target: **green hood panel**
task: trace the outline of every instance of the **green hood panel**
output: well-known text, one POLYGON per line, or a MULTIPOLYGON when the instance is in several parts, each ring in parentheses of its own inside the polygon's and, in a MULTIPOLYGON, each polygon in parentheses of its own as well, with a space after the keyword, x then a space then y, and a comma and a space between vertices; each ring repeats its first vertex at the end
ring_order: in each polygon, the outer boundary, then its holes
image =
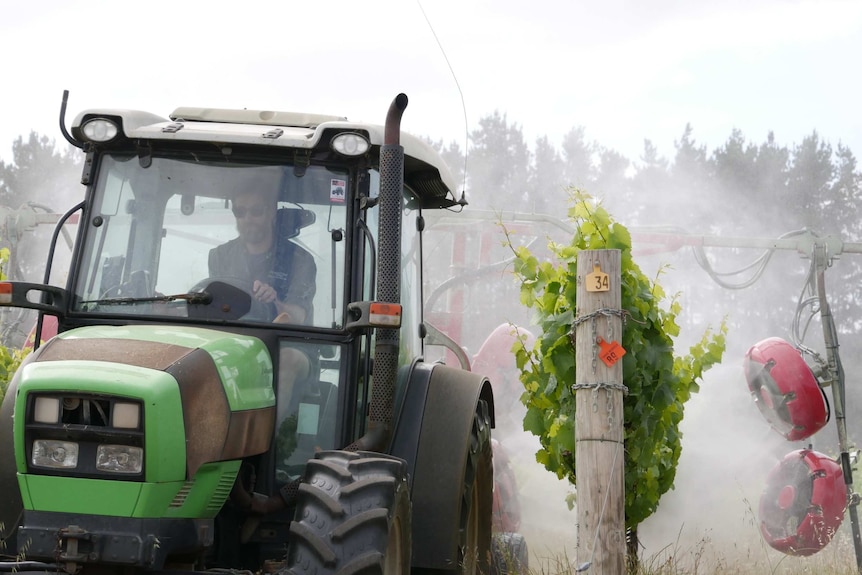
POLYGON ((257 338, 200 328, 177 326, 91 326, 64 332, 43 345, 20 370, 14 415, 15 459, 22 494, 31 509, 62 511, 81 508, 73 489, 60 498, 55 492, 67 478, 93 498, 102 480, 117 486, 105 497, 139 502, 129 513, 139 516, 173 515, 198 517, 216 514, 230 489, 241 459, 268 451, 272 437, 275 415, 272 360, 265 345, 257 338), (103 444, 127 444, 143 446, 144 472, 136 478, 111 476, 111 472, 97 467, 92 454, 103 444), (78 442, 82 458, 73 468, 50 471, 31 462, 33 441, 42 438, 78 442), (142 407, 139 427, 130 429, 115 427, 113 405, 132 402, 142 407), (57 405, 58 416, 35 415, 37 397, 48 397, 41 405, 57 405), (100 413, 91 420, 65 405, 85 405, 100 413), (173 500, 182 485, 185 499, 182 505, 173 500))
POLYGON ((273 370, 271 358, 264 344, 257 338, 208 329, 179 326, 141 326, 91 326, 68 331, 60 334, 45 346, 46 350, 40 354, 40 361, 52 346, 65 348, 54 353, 64 359, 89 359, 133 364, 165 371, 180 358, 196 349, 204 350, 214 363, 230 407, 234 411, 265 408, 274 405, 273 370))

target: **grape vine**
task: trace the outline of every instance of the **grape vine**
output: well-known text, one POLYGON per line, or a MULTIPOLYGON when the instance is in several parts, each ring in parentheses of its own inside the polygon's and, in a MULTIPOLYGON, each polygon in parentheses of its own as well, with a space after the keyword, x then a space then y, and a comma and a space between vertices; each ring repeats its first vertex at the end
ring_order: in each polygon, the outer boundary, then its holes
MULTIPOLYGON (((29 351, 12 349, 0 344, 0 402, 2 402, 9 383, 26 355, 29 351)), ((4 272, 8 263, 10 255, 10 250, 4 247, 0 249, 0 280, 5 280, 6 276, 4 272)))
POLYGON ((624 402, 625 472, 625 514, 627 527, 634 528, 654 512, 662 495, 672 488, 682 447, 679 426, 684 416, 684 405, 699 388, 704 372, 721 361, 725 348, 726 322, 716 330, 708 329, 685 356, 674 356, 674 339, 681 333, 676 318, 682 309, 677 296, 668 297, 659 283, 646 277, 632 258, 630 233, 587 193, 573 189, 568 214, 576 229, 570 244, 550 242, 548 248, 558 262, 541 261, 526 247, 508 244, 515 254, 515 273, 521 285, 520 297, 523 304, 534 309, 541 335, 530 349, 518 341, 513 349, 525 390, 521 401, 528 407, 523 427, 540 438, 541 447, 535 458, 548 469, 575 484, 576 469, 574 437, 575 395, 571 386, 575 381, 575 353, 571 336, 575 319, 577 283, 577 257, 582 250, 617 249, 621 250, 621 308, 630 319, 625 323, 621 343, 626 352, 623 358, 623 382, 628 389, 624 402))

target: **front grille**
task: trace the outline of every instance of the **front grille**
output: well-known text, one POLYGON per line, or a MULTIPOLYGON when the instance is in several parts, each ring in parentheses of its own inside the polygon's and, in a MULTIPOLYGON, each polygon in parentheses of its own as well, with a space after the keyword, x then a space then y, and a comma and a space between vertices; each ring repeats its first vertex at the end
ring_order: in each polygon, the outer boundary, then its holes
POLYGON ((144 481, 145 466, 137 473, 109 471, 97 467, 97 454, 100 446, 128 446, 144 449, 144 408, 142 402, 123 397, 76 393, 30 393, 27 398, 25 420, 25 444, 28 473, 34 474, 107 479, 126 481, 144 481), (34 441, 54 443, 61 442, 66 447, 73 445, 77 451, 77 463, 73 466, 53 465, 44 455, 34 463, 34 441))
POLYGON ((105 399, 101 399, 71 396, 62 398, 61 405, 62 407, 61 418, 63 424, 94 426, 97 427, 108 427, 110 424, 111 402, 105 399))

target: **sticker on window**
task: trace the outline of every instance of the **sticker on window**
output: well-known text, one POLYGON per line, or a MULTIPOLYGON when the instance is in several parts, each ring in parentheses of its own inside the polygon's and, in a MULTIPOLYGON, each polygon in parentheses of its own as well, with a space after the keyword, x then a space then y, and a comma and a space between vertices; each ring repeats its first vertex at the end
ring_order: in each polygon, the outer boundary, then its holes
POLYGON ((331 179, 330 196, 330 201, 336 203, 344 203, 345 199, 346 180, 338 179, 331 179))

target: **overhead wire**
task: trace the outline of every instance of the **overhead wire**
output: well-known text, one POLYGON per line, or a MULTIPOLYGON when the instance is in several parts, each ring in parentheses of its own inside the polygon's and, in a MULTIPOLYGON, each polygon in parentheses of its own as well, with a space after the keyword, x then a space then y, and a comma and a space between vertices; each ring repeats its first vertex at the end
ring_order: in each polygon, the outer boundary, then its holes
MULTIPOLYGON (((443 46, 437 35, 435 30, 422 5, 421 1, 417 0, 417 4, 439 48, 451 74, 459 94, 461 103, 464 123, 464 157, 462 179, 462 191, 460 201, 456 197, 456 202, 460 204, 460 208, 457 212, 461 211, 466 203, 464 198, 466 189, 467 169, 469 138, 469 126, 465 98, 456 74, 443 46)), ((457 211, 450 208, 446 208, 450 211, 457 211)))

